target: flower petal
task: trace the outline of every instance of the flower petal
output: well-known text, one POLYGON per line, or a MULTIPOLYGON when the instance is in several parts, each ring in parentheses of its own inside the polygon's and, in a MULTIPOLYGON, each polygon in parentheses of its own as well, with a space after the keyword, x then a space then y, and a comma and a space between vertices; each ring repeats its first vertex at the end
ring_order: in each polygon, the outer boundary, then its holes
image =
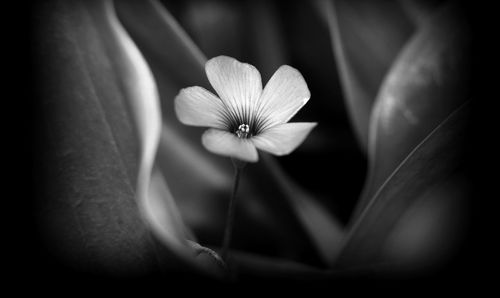
POLYGON ((201 126, 207 127, 224 128, 225 126, 223 121, 225 113, 225 107, 220 99, 210 92, 201 87, 196 86, 182 89, 176 97, 175 100, 175 111, 179 120, 186 125, 201 126))
POLYGON ((259 101, 257 114, 264 120, 265 118, 264 129, 271 126, 288 122, 298 111, 302 106, 306 104, 310 97, 310 92, 304 79, 298 70, 288 65, 283 65, 276 71, 266 85, 259 101))
POLYGON ((254 145, 250 140, 246 139, 240 139, 235 135, 225 131, 217 129, 207 129, 202 136, 202 142, 206 149, 214 153, 218 154, 232 157, 237 158, 243 161, 252 162, 258 162, 258 154, 256 149, 254 145))
POLYGON ((252 138, 254 144, 259 149, 279 156, 289 154, 302 143, 310 132, 318 123, 300 122, 295 123, 287 123, 276 125, 266 130, 262 133, 252 138))
POLYGON ((252 117, 255 105, 261 96, 262 90, 262 85, 260 73, 255 67, 249 64, 240 62, 233 58, 225 56, 219 56, 209 60, 204 67, 208 78, 211 84, 226 106, 231 115, 241 121, 249 121, 252 117))

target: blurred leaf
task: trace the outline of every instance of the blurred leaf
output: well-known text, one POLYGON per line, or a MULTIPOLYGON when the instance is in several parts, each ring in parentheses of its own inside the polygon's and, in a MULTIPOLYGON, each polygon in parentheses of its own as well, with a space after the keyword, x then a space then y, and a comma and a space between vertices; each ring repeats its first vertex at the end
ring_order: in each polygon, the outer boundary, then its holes
POLYGON ((135 198, 136 175, 138 167, 138 139, 135 133, 118 74, 115 69, 115 63, 107 53, 112 44, 104 44, 110 32, 101 32, 99 27, 108 22, 104 3, 97 1, 48 1, 38 7, 36 19, 36 41, 34 55, 37 62, 36 75, 40 97, 37 107, 39 115, 37 174, 41 188, 37 202, 43 236, 49 248, 61 259, 73 266, 80 267, 90 271, 124 273, 157 271, 159 262, 170 253, 157 246, 139 212, 135 198))
MULTIPOLYGON (((115 5, 119 19, 127 30, 145 57, 147 61, 155 62, 154 64, 150 63, 151 68, 152 66, 160 68, 172 76, 168 77, 176 84, 187 85, 203 82, 203 86, 208 86, 208 81, 204 73, 204 65, 207 58, 192 41, 169 12, 156 0, 136 1, 127 0, 125 1, 116 1, 115 5)), ((178 89, 171 92, 177 93, 178 89)))
POLYGON ((385 242, 381 251, 380 259, 387 263, 396 264, 402 274, 404 268, 411 272, 418 270, 427 270, 446 265, 453 261, 458 255, 461 243, 464 241, 469 224, 468 219, 469 214, 466 208, 466 201, 470 193, 469 181, 462 174, 454 174, 439 185, 432 187, 411 204, 408 209, 404 212, 385 242))
POLYGON ((257 67, 262 75, 264 85, 280 65, 287 64, 287 50, 284 44, 283 29, 280 25, 278 10, 274 2, 262 0, 234 2, 230 1, 207 0, 205 1, 188 1, 180 5, 174 1, 163 1, 168 9, 174 9, 179 22, 196 44, 208 58, 220 55, 226 55, 234 57, 241 61, 249 63, 257 67))
MULTIPOLYGON (((226 55, 241 59, 246 47, 245 40, 248 36, 246 29, 248 19, 241 7, 245 2, 206 0, 204 1, 189 1, 182 4, 177 16, 184 28, 203 52, 209 58, 221 55, 226 55)), ((171 7, 173 1, 163 1, 171 3, 167 7, 171 7)))
POLYGON ((259 0, 250 2, 243 13, 247 15, 247 23, 249 34, 243 37, 250 40, 245 42, 253 45, 251 49, 247 54, 249 57, 248 61, 254 61, 254 64, 261 73, 263 84, 266 84, 273 74, 282 65, 291 63, 288 54, 288 50, 285 44, 284 30, 283 26, 280 22, 278 8, 271 1, 259 0))
POLYGON ((426 24, 429 18, 440 5, 442 5, 442 2, 447 2, 442 0, 398 0, 402 8, 406 13, 415 26, 419 27, 426 24))
POLYGON ((467 23, 461 18, 459 7, 450 5, 444 7, 433 16, 426 25, 421 27, 402 52, 387 75, 377 98, 370 123, 369 148, 369 168, 368 177, 359 203, 353 217, 353 221, 360 214, 381 185, 413 148, 418 144, 444 119, 459 106, 469 99, 470 93, 469 67, 470 39, 467 23))
POLYGON ((283 191, 289 203, 300 220, 323 260, 327 264, 331 265, 336 257, 335 253, 339 248, 344 235, 343 229, 339 222, 320 203, 303 189, 294 183, 278 165, 272 156, 266 155, 263 160, 276 182, 283 191))
MULTIPOLYGON (((404 222, 405 214, 415 210, 415 203, 424 200, 430 205, 430 199, 437 200, 432 203, 450 202, 444 208, 454 208, 459 202, 449 200, 458 199, 454 196, 449 196, 451 189, 451 195, 455 194, 455 189, 448 187, 451 179, 464 169, 464 153, 463 148, 469 109, 468 103, 457 109, 424 139, 404 160, 376 192, 367 207, 352 225, 346 237, 336 265, 340 269, 354 266, 365 265, 388 260, 382 259, 380 255, 386 242, 396 229, 402 228, 399 224, 404 222), (447 190, 439 193, 440 188, 447 190)), ((425 236, 416 237, 412 240, 422 240, 415 249, 425 248, 427 240, 432 241, 432 233, 425 236)), ((439 225, 444 224, 439 220, 431 221, 432 227, 425 229, 424 233, 439 229, 439 225)))
POLYGON ((376 2, 370 1, 332 1, 325 0, 317 2, 317 8, 327 23, 331 34, 332 44, 347 108, 353 127, 363 151, 367 151, 369 123, 374 101, 382 81, 391 65, 411 33, 413 29, 397 2, 393 1, 376 2))

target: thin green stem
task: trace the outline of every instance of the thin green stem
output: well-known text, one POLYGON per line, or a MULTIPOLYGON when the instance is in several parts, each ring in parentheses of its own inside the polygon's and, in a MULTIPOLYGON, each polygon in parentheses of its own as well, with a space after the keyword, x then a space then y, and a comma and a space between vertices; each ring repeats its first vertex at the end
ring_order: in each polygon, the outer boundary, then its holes
POLYGON ((240 175, 241 171, 245 165, 238 161, 233 161, 235 171, 234 178, 234 182, 231 197, 229 202, 229 206, 226 221, 223 243, 221 254, 221 257, 228 266, 228 258, 229 248, 231 240, 235 212, 236 200, 236 195, 239 183, 240 175))

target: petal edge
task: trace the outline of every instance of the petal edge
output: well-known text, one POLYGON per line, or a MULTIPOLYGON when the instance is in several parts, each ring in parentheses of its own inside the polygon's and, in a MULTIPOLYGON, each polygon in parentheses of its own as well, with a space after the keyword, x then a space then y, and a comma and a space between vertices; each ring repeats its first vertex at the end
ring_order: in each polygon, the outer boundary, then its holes
POLYGON ((281 65, 266 85, 259 100, 258 107, 258 113, 263 119, 267 119, 265 127, 271 127, 275 125, 286 123, 307 103, 310 98, 310 92, 304 78, 298 70, 288 65, 281 65))
POLYGON ((182 89, 176 97, 174 103, 175 112, 180 122, 187 125, 207 127, 224 128, 224 123, 223 121, 225 113, 225 108, 220 99, 213 94, 202 87, 195 86, 182 89))
POLYGON ((311 131, 318 123, 313 122, 296 122, 292 123, 287 123, 276 125, 266 130, 258 136, 252 138, 252 141, 257 148, 275 155, 280 156, 289 154, 299 146, 305 139, 311 131))

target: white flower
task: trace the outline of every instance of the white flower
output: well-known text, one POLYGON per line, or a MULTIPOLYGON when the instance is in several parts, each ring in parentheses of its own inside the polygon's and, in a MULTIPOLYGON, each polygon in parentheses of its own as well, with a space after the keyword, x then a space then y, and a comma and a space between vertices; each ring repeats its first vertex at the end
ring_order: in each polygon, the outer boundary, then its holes
POLYGON ((317 123, 286 123, 309 101, 310 93, 306 83, 299 71, 287 65, 283 65, 277 70, 263 89, 259 71, 252 65, 240 62, 233 58, 225 56, 220 56, 209 60, 204 67, 209 80, 219 97, 201 87, 196 86, 182 89, 175 99, 175 109, 177 116, 181 122, 188 125, 210 127, 202 136, 202 143, 211 152, 250 162, 258 161, 257 148, 275 155, 287 155, 301 144, 317 123))

